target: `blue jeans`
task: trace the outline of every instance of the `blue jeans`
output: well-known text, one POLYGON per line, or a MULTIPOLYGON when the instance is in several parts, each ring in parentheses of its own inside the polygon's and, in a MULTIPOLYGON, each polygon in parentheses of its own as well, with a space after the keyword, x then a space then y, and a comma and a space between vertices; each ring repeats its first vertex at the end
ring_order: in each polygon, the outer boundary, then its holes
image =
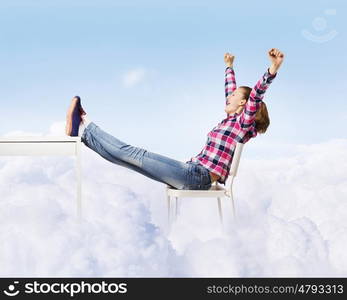
POLYGON ((105 159, 116 164, 138 172, 152 179, 163 183, 177 189, 187 189, 206 190, 210 188, 212 184, 210 175, 208 169, 195 162, 181 162, 146 150, 141 148, 130 145, 109 134, 98 127, 95 123, 91 122, 85 129, 81 137, 81 141, 88 147, 96 152, 105 159))

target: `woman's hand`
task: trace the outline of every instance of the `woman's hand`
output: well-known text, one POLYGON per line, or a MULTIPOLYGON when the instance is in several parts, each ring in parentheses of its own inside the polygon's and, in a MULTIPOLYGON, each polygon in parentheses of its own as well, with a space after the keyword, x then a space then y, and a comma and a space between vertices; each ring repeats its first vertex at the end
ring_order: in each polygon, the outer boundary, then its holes
POLYGON ((224 56, 224 61, 227 66, 228 67, 232 67, 233 65, 233 63, 235 56, 233 56, 233 55, 229 53, 225 53, 224 56))
POLYGON ((268 55, 270 60, 272 64, 270 68, 269 69, 270 73, 273 74, 277 73, 277 72, 281 65, 284 59, 284 54, 279 50, 275 48, 271 48, 268 52, 268 55))

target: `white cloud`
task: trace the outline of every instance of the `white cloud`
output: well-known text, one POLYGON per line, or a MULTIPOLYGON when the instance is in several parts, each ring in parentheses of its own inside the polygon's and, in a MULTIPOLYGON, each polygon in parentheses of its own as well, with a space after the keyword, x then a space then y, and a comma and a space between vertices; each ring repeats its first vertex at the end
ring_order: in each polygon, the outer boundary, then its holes
POLYGON ((193 276, 347 276, 347 255, 345 250, 347 246, 347 173, 347 140, 340 139, 314 145, 300 146, 292 150, 297 154, 283 158, 264 160, 242 160, 238 176, 235 180, 234 188, 238 218, 235 223, 230 220, 230 203, 224 203, 228 226, 225 235, 213 232, 218 224, 216 200, 189 199, 182 202, 180 218, 173 231, 170 238, 177 251, 186 257, 188 273, 193 276))
MULTIPOLYGON (((318 144, 297 147, 291 156, 266 160, 242 160, 234 188, 238 220, 232 221, 230 217, 230 203, 223 203, 226 228, 223 233, 219 227, 216 199, 181 199, 178 219, 167 237, 166 233, 166 202, 164 185, 135 172, 110 163, 85 146, 82 151, 83 185, 83 206, 84 220, 81 225, 75 222, 75 188, 74 159, 57 157, 4 157, 0 159, 0 276, 208 276, 269 276, 347 276, 347 179, 347 140, 340 139, 318 144)), ((64 131, 64 121, 52 125, 48 134, 58 134, 64 131)))
POLYGON ((137 68, 139 69, 134 69, 127 72, 123 75, 123 85, 128 88, 133 86, 144 80, 146 72, 145 69, 141 68, 137 68))
MULTIPOLYGON (((135 172, 131 173, 100 159, 95 153, 83 147, 83 208, 84 220, 81 225, 75 222, 75 187, 74 158, 56 157, 2 157, 0 167, 0 276, 168 276, 170 267, 166 264, 168 258, 174 254, 168 241, 159 227, 151 222, 151 215, 144 196, 130 188, 137 179, 135 172), (118 176, 123 180, 117 180, 118 176)), ((63 132, 64 121, 60 125, 52 126, 49 134, 63 132)))

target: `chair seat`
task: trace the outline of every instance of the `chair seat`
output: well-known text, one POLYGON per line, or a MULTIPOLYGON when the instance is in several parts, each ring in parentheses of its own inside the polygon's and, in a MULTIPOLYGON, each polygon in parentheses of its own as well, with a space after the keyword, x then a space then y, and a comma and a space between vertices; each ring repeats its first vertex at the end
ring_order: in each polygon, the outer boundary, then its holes
POLYGON ((168 196, 179 197, 225 197, 227 192, 226 189, 221 186, 217 184, 218 185, 212 185, 210 189, 208 190, 183 190, 167 187, 167 194, 168 196))
POLYGON ((168 213, 168 219, 169 229, 170 231, 171 217, 172 207, 175 208, 175 219, 177 218, 178 212, 179 198, 190 198, 194 197, 217 198, 218 210, 219 215, 222 226, 223 224, 222 203, 221 198, 230 198, 232 206, 233 217, 235 217, 235 210, 232 189, 233 180, 236 175, 242 151, 244 144, 240 143, 237 143, 234 152, 232 161, 225 185, 224 187, 216 182, 212 184, 210 189, 206 190, 189 190, 177 189, 167 183, 166 188, 167 199, 168 213), (171 203, 172 197, 175 197, 175 200, 173 204, 171 203))

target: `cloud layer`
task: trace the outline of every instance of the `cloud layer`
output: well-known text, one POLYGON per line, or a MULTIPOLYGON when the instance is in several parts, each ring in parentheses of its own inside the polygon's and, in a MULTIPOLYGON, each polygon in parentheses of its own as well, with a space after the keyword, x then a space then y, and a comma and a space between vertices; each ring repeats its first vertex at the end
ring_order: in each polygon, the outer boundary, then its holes
MULTIPOLYGON (((239 276, 243 277, 284 276, 347 276, 347 188, 347 140, 339 139, 319 144, 298 146, 290 156, 268 160, 242 160, 237 178, 234 183, 237 219, 231 220, 231 205, 227 200, 222 203, 226 223, 224 231, 219 226, 216 199, 180 199, 178 218, 169 232, 167 226, 165 186, 133 171, 110 163, 86 147, 82 149, 83 187, 83 222, 78 224, 75 217, 75 186, 74 159, 65 157, 1 157, 0 163, 0 276, 189 276, 239 276)), ((56 135, 63 134, 64 122, 53 123, 47 134, 56 135)), ((35 133, 13 132, 7 135, 32 135, 35 133)), ((250 143, 244 151, 252 151, 250 143)))

